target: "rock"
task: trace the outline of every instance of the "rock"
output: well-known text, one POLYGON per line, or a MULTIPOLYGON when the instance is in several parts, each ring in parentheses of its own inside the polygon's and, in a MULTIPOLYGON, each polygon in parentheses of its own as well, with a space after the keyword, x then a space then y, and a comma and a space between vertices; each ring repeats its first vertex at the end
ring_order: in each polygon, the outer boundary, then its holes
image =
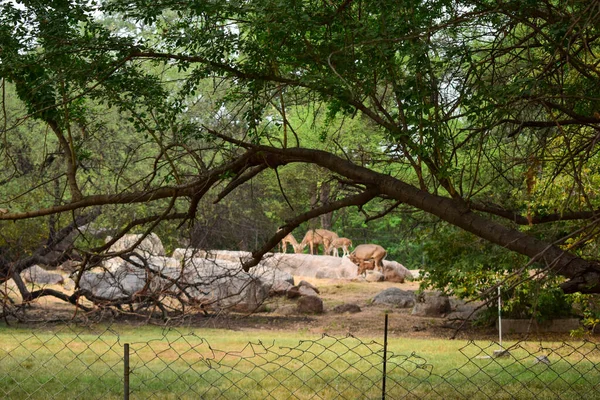
POLYGON ((324 279, 352 278, 356 276, 358 267, 345 257, 339 257, 303 254, 274 253, 270 256, 265 258, 261 264, 287 272, 295 276, 303 276, 324 279))
POLYGON ((133 271, 123 269, 112 272, 104 271, 99 273, 91 272, 84 272, 79 281, 79 287, 82 291, 83 295, 93 302, 112 301, 125 301, 132 298, 134 294, 144 288, 146 281, 145 271, 141 270, 133 271))
POLYGON ((111 257, 113 258, 103 259, 101 263, 102 268, 113 273, 123 266, 124 266, 128 263, 125 260, 119 257, 111 257))
POLYGON ((294 285, 294 277, 288 272, 277 269, 272 268, 267 266, 263 264, 259 264, 259 265, 251 269, 249 272, 251 275, 259 279, 267 285, 272 285, 278 282, 284 281, 288 283, 292 286, 294 285))
POLYGON ((75 282, 70 278, 66 278, 63 284, 63 288, 68 291, 71 291, 75 289, 75 282))
POLYGON ((317 292, 315 292, 312 288, 304 286, 292 286, 287 292, 287 297, 291 299, 303 296, 318 296, 317 292))
POLYGON ((193 258, 204 258, 207 252, 200 249, 194 248, 176 248, 173 252, 171 257, 180 260, 187 260, 193 258))
POLYGON ((297 286, 293 286, 288 290, 286 294, 288 298, 292 299, 300 297, 300 288, 297 286))
POLYGON ((271 285, 269 292, 269 296, 282 296, 286 295, 289 290, 293 287, 293 285, 286 281, 279 281, 271 285))
POLYGON ((24 281, 30 283, 38 285, 47 285, 62 284, 64 281, 64 277, 57 273, 52 273, 48 272, 39 266, 38 265, 34 265, 21 272, 21 276, 24 281))
POLYGON ((299 294, 302 296, 318 296, 318 292, 317 292, 310 287, 304 286, 299 286, 299 294))
POLYGON ((302 287, 306 287, 310 289, 311 289, 318 294, 320 293, 318 288, 313 285, 310 283, 304 280, 301 280, 298 284, 298 286, 302 287))
POLYGON ((333 308, 333 312, 342 314, 347 312, 350 313, 357 313, 362 311, 360 307, 356 304, 351 303, 347 303, 345 304, 339 305, 333 308))
POLYGON ((58 267, 58 269, 63 271, 68 274, 69 274, 77 270, 81 264, 79 261, 72 260, 68 260, 64 262, 58 267))
POLYGON ((402 283, 406 280, 411 281, 414 279, 410 271, 401 264, 395 261, 391 261, 383 260, 384 269, 383 273, 386 281, 402 283))
POLYGON ((426 292, 420 294, 412 311, 412 315, 427 317, 443 317, 451 311, 450 302, 448 297, 438 292, 426 292))
POLYGON ((473 301, 468 303, 463 300, 452 297, 450 300, 451 312, 445 316, 449 320, 468 320, 472 321, 479 317, 487 308, 483 307, 482 308, 483 302, 479 301, 473 302, 473 301))
POLYGON ((415 296, 413 292, 409 291, 405 291, 398 288, 389 288, 374 296, 373 303, 377 304, 381 304, 388 305, 400 308, 406 308, 413 307, 415 303, 415 296))
MULTIPOLYGON (((182 268, 181 261, 168 257, 153 256, 146 259, 146 268, 141 268, 129 262, 124 262, 113 271, 104 271, 99 273, 87 272, 82 275, 80 286, 86 297, 96 302, 107 301, 135 301, 137 296, 144 296, 148 292, 158 294, 175 296, 180 293, 181 288, 185 289, 186 295, 199 304, 218 309, 229 308, 247 312, 256 310, 268 297, 276 272, 268 271, 265 267, 259 268, 251 274, 244 272, 239 264, 220 260, 210 260, 198 258, 191 259, 182 268), (177 281, 179 286, 174 286, 173 281, 177 281)), ((142 259, 135 263, 144 265, 142 259)))
POLYGON ((221 260, 238 263, 252 258, 252 253, 244 251, 214 250, 203 250, 195 248, 178 248, 174 250, 172 257, 179 260, 189 260, 195 258, 200 258, 212 260, 221 260))
MULTIPOLYGON (((138 252, 142 256, 146 257, 151 256, 165 256, 165 251, 162 243, 159 237, 154 233, 149 233, 141 242, 134 251, 138 252)), ((127 234, 116 241, 108 250, 108 252, 121 252, 131 247, 144 236, 141 234, 127 234)), ((112 237, 108 236, 105 241, 106 243, 112 239, 112 237)))
POLYGON ((323 313, 323 301, 319 297, 315 296, 303 296, 298 300, 297 307, 297 312, 302 313, 319 314, 323 313))
POLYGON ((379 282, 384 281, 384 275, 378 271, 370 270, 366 270, 365 273, 365 280, 368 282, 379 282))

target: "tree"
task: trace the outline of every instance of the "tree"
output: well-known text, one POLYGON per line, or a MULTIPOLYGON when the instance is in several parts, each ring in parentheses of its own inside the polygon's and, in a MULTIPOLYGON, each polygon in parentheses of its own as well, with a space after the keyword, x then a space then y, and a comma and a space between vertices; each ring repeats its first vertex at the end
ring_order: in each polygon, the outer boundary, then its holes
MULTIPOLYGON (((585 255, 585 246, 596 239, 598 204, 594 183, 599 172, 595 165, 600 117, 598 91, 600 76, 595 61, 598 48, 599 2, 435 1, 343 1, 319 2, 233 1, 144 3, 133 0, 103 1, 96 11, 88 2, 28 2, 22 7, 4 3, 0 23, 0 77, 17 92, 25 113, 4 118, 5 144, 26 118, 34 118, 52 134, 61 164, 53 179, 66 189, 51 204, 23 208, 11 201, 0 221, 18 221, 68 213, 78 214, 91 207, 155 205, 144 217, 135 219, 121 232, 141 225, 149 233, 162 219, 193 221, 201 203, 216 194, 217 202, 271 170, 277 174, 295 163, 312 164, 328 172, 341 189, 313 209, 298 212, 281 223, 284 228, 255 249, 249 269, 284 236, 304 221, 347 207, 367 208, 377 200, 382 217, 401 206, 420 210, 483 239, 521 255, 566 278, 561 287, 566 292, 600 293, 600 266, 596 258, 585 255), (105 162, 85 134, 93 115, 117 114, 123 118, 119 125, 145 144, 125 152, 121 165, 137 164, 147 174, 139 177, 121 167, 116 179, 100 173, 105 162), (359 119, 363 134, 373 136, 368 154, 350 142, 318 148, 301 134, 293 114, 309 106, 326 108, 327 116, 317 130, 336 118, 359 119), (134 32, 112 30, 101 15, 114 15, 136 27, 134 32), (89 168, 98 173, 100 185, 84 185, 89 168), (540 233, 535 226, 560 226, 540 233), (280 121, 281 129, 271 129, 273 119, 280 121)), ((97 127, 99 141, 112 137, 110 128, 97 127)), ((107 248, 103 246, 84 250, 92 257, 107 248)))

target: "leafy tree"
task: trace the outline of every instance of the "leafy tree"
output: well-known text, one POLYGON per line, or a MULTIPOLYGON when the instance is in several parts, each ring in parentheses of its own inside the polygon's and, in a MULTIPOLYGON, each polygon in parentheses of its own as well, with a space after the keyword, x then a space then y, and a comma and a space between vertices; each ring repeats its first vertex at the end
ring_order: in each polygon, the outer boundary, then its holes
MULTIPOLYGON (((399 209, 418 210, 541 265, 545 269, 566 278, 560 285, 565 292, 600 292, 600 265, 591 251, 597 236, 598 199, 595 192, 600 75, 595 61, 599 43, 597 1, 429 1, 293 1, 144 2, 133 0, 109 0, 98 3, 52 1, 3 4, 0 19, 0 73, 4 86, 13 88, 23 107, 21 115, 4 116, 4 143, 14 143, 20 121, 37 120, 39 144, 44 131, 52 135, 50 151, 60 159, 52 178, 31 189, 31 193, 48 191, 59 181, 59 195, 30 205, 12 201, 4 204, 9 211, 0 216, 2 223, 70 213, 75 216, 95 207, 119 207, 124 229, 154 229, 161 220, 193 221, 215 197, 220 202, 272 171, 278 174, 299 163, 318 167, 320 182, 332 182, 326 196, 283 217, 281 232, 254 240, 254 260, 244 265, 248 270, 287 233, 308 220, 355 205, 372 219, 387 216, 399 209), (117 128, 133 140, 126 149, 110 142, 117 128), (343 119, 339 141, 329 129, 343 119), (101 122, 110 114, 121 119, 112 127, 101 122), (121 21, 132 30, 119 29, 107 17, 121 21), (103 159, 103 150, 119 156, 115 159, 103 159), (87 136, 89 126, 94 126, 95 141, 87 136), (96 184, 87 184, 89 174, 96 174, 96 184), (325 113, 310 112, 322 106, 325 113)), ((14 264, 4 263, 3 272, 15 271, 14 264)), ((106 246, 84 250, 94 256, 106 246)), ((282 181, 282 193, 293 193, 282 181)))

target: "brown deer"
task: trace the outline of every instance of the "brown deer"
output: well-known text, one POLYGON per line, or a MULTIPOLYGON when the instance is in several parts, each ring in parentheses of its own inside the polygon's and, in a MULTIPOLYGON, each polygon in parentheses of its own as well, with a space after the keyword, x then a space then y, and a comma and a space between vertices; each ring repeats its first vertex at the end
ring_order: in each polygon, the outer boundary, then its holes
POLYGON ((382 261, 387 255, 387 251, 382 246, 374 244, 362 244, 357 246, 348 258, 354 263, 359 266, 358 275, 360 275, 368 269, 377 269, 378 266, 383 274, 383 265, 382 261), (367 260, 372 260, 372 263, 367 260))
POLYGON ((285 253, 286 253, 288 244, 291 244, 296 254, 301 253, 303 248, 300 245, 292 234, 293 233, 289 233, 281 240, 279 244, 280 246, 280 252, 285 253))
POLYGON ((341 256, 349 256, 350 252, 349 253, 349 248, 352 247, 352 242, 350 239, 342 237, 343 238, 336 238, 332 240, 331 245, 331 250, 333 253, 334 257, 339 257, 339 248, 343 248, 343 255, 341 256))
POLYGON ((338 235, 334 232, 323 229, 312 229, 307 232, 300 244, 300 248, 304 249, 308 243, 310 247, 310 254, 315 254, 315 246, 318 253, 318 245, 323 243, 324 250, 324 254, 328 254, 330 250, 331 243, 333 239, 338 238, 338 235))
POLYGON ((358 271, 357 275, 361 275, 367 271, 368 270, 374 270, 375 268, 375 264, 374 260, 370 259, 372 260, 363 260, 359 261, 358 270, 358 271))

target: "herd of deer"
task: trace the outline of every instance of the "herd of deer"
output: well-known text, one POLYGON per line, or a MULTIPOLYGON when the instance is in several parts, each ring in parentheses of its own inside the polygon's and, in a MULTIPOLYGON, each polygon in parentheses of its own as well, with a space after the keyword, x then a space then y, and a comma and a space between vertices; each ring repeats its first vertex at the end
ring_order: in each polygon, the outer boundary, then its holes
POLYGON ((368 270, 375 270, 378 266, 383 274, 383 264, 382 260, 386 257, 387 253, 382 246, 374 244, 362 244, 357 246, 351 254, 348 249, 352 246, 352 242, 349 238, 340 237, 334 232, 323 229, 311 229, 305 235, 300 244, 291 233, 285 236, 280 243, 281 252, 286 253, 288 244, 292 245, 294 252, 298 254, 303 252, 307 245, 310 247, 310 254, 318 253, 318 246, 323 245, 324 255, 332 255, 339 258, 339 249, 343 249, 343 256, 348 256, 349 259, 358 266, 358 276, 364 273, 368 270))

